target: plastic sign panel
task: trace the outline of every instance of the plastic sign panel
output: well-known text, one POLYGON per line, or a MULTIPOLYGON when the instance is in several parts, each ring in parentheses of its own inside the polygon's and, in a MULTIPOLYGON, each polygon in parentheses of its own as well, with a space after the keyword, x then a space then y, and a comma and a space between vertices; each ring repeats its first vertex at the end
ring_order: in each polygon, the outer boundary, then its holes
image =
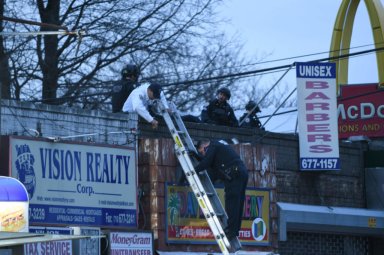
POLYGON ((28 215, 29 201, 28 194, 23 184, 18 180, 14 178, 5 176, 0 176, 0 231, 11 232, 28 232, 29 223, 28 220, 29 216, 28 215))
MULTIPOLYGON (((44 255, 48 254, 53 255, 72 255, 72 240, 65 240, 61 241, 52 241, 36 243, 29 243, 24 245, 24 255, 44 255)), ((72 235, 73 233, 72 229, 68 228, 52 227, 36 227, 34 226, 29 229, 30 233, 42 234, 63 235, 72 235)))
POLYGON ((78 240, 74 246, 74 254, 86 254, 99 255, 100 253, 100 238, 101 232, 100 228, 78 227, 73 227, 73 229, 74 235, 91 236, 91 238, 83 239, 78 240))
POLYGON ((335 63, 296 63, 298 112, 299 134, 300 156, 300 170, 339 170, 340 166, 337 117, 336 90, 336 84, 335 80, 336 74, 336 67, 335 63))
POLYGON ((378 84, 354 84, 352 85, 345 85, 340 87, 340 95, 338 101, 339 139, 347 139, 352 136, 365 136, 371 138, 384 138, 384 90, 379 88, 378 84))
MULTIPOLYGON (((166 185, 166 212, 167 216, 166 225, 166 234, 168 243, 175 243, 216 244, 215 240, 208 224, 204 216, 192 191, 189 186, 166 185)), ((247 189, 245 198, 241 229, 239 232, 239 239, 243 245, 256 245, 265 246, 270 245, 270 216, 269 212, 270 204, 270 191, 261 189, 247 189)), ((215 188, 223 207, 225 208, 224 193, 224 188, 215 188)))
POLYGON ((109 240, 110 250, 109 254, 113 255, 124 254, 153 255, 154 253, 153 235, 152 232, 111 232, 109 235, 109 240))
POLYGON ((12 176, 20 180, 26 187, 30 199, 29 218, 31 224, 56 224, 72 226, 85 226, 98 227, 102 226, 117 227, 137 227, 137 177, 135 153, 134 149, 120 146, 104 146, 92 144, 59 143, 42 140, 24 139, 11 136, 9 142, 11 170, 12 176))

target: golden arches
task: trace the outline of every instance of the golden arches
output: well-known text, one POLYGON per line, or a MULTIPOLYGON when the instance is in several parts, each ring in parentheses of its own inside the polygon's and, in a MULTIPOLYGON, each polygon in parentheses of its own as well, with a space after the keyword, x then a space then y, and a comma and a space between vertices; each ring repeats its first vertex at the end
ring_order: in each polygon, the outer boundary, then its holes
MULTIPOLYGON (((348 54, 351 42, 352 30, 357 8, 361 0, 343 0, 339 9, 336 19, 332 36, 330 52, 330 57, 337 57, 344 54, 348 54)), ((374 40, 375 48, 379 48, 384 46, 384 10, 380 0, 364 0, 365 4, 367 8, 374 40)), ((340 84, 348 84, 348 58, 335 60, 336 64, 337 82, 337 91, 339 89, 340 84)), ((384 87, 384 52, 376 52, 376 56, 378 72, 379 84, 384 87)))

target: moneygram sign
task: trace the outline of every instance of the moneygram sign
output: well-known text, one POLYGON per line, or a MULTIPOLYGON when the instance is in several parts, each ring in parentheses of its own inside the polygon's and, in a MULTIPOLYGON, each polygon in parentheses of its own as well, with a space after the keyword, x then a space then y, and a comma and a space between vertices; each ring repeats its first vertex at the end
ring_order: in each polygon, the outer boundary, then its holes
POLYGON ((340 95, 338 99, 338 121, 339 139, 347 139, 352 136, 365 136, 371 138, 377 138, 384 137, 384 90, 379 88, 377 84, 360 84, 356 85, 349 85, 341 86, 340 95))

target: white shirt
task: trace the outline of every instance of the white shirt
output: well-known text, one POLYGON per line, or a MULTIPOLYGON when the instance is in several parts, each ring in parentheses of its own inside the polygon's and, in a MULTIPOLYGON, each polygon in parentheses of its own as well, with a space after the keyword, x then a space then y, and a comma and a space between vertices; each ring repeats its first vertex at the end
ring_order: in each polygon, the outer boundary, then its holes
MULTIPOLYGON (((154 119, 150 114, 147 109, 148 105, 152 104, 153 100, 149 99, 148 95, 147 90, 150 85, 149 83, 145 83, 134 89, 129 96, 125 102, 123 106, 123 112, 135 112, 145 119, 147 122, 151 123, 154 119)), ((160 99, 166 108, 169 108, 163 92, 161 92, 160 97, 160 99)))

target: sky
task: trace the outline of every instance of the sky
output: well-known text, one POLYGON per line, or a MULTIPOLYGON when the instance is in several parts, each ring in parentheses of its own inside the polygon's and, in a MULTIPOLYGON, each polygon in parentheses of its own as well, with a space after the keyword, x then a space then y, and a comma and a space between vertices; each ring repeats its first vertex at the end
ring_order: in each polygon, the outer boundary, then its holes
MULTIPOLYGON (((251 58, 255 57, 255 62, 260 62, 260 56, 263 62, 268 61, 318 53, 324 53, 317 55, 262 64, 250 69, 254 70, 290 64, 296 62, 314 60, 328 57, 332 35, 333 28, 338 10, 343 0, 227 0, 217 11, 220 17, 228 21, 221 25, 228 38, 235 36, 243 42, 246 55, 251 58)), ((356 14, 352 36, 351 47, 358 47, 350 52, 373 49, 373 38, 368 13, 363 0, 361 0, 356 14)), ((350 59, 348 79, 349 84, 378 82, 376 60, 375 53, 350 59)), ((268 87, 274 85, 284 72, 263 75, 259 83, 264 84, 268 87)), ((296 87, 296 77, 295 70, 293 69, 283 77, 278 86, 288 84, 291 89, 296 87)), ((289 128, 286 124, 284 129, 293 129, 297 121, 293 121, 289 128)), ((282 129, 275 129, 277 133, 282 129)), ((384 6, 384 0, 380 1, 384 6)), ((264 110, 261 115, 265 114, 264 110)))

